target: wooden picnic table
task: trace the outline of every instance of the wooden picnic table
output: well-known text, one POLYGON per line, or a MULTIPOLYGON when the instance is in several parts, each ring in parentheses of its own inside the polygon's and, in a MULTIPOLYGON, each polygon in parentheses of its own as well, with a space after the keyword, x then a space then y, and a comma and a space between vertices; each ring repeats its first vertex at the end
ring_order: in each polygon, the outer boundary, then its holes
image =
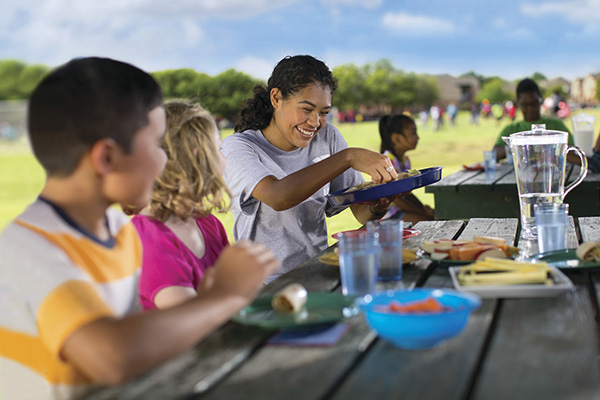
MULTIPOLYGON (((273 346, 266 343, 274 331, 229 322, 193 348, 152 371, 121 386, 102 390, 89 397, 94 400, 107 399, 287 399, 493 399, 600 399, 600 375, 598 359, 600 272, 574 270, 567 273, 574 282, 575 289, 556 297, 512 299, 484 299, 480 308, 474 312, 463 332, 435 348, 420 350, 403 350, 376 336, 368 327, 360 314, 342 321, 349 326, 346 334, 334 345, 326 347, 303 347, 273 346)), ((474 236, 486 235, 504 238, 508 244, 519 246, 517 219, 476 218, 466 221, 459 220, 421 222, 413 227, 422 233, 405 240, 405 248, 417 248, 422 241, 441 238, 470 239, 474 236)), ((265 287, 262 294, 271 294, 292 282, 300 282, 310 291, 340 291, 339 267, 320 263, 317 257, 333 250, 329 248, 265 287)), ((425 260, 419 260, 404 267, 403 283, 407 289, 415 287, 453 287, 447 267, 425 260)), ((571 218, 568 233, 568 243, 571 248, 583 241, 600 240, 600 217, 571 218)))
MULTIPOLYGON (((440 220, 488 217, 503 218, 518 218, 520 214, 518 194, 514 169, 512 165, 502 162, 498 166, 494 179, 488 179, 484 171, 470 171, 462 170, 445 177, 441 180, 425 188, 425 193, 433 193, 435 206, 435 218, 440 220)), ((569 204, 569 214, 575 216, 600 216, 600 173, 593 173, 589 170, 586 179, 566 195, 565 202, 569 204)), ((578 177, 580 169, 578 165, 567 163, 566 172, 566 185, 578 177)))

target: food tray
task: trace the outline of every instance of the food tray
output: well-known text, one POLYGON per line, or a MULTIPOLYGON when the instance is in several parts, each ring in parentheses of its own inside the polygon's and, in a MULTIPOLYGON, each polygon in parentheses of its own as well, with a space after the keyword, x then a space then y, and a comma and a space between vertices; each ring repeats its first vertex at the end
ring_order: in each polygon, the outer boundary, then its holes
POLYGON ((418 188, 440 181, 443 167, 439 166, 420 170, 422 174, 390 182, 365 189, 361 189, 345 193, 348 188, 331 193, 327 196, 330 202, 335 206, 345 206, 351 204, 377 200, 381 198, 388 197, 411 191, 418 188))
POLYGON ((550 266, 550 273, 555 285, 534 284, 512 285, 490 285, 468 286, 462 286, 458 280, 457 274, 462 267, 450 267, 449 270, 455 289, 462 292, 467 292, 476 294, 484 298, 526 298, 549 297, 555 297, 567 291, 574 289, 572 281, 557 268, 550 266))

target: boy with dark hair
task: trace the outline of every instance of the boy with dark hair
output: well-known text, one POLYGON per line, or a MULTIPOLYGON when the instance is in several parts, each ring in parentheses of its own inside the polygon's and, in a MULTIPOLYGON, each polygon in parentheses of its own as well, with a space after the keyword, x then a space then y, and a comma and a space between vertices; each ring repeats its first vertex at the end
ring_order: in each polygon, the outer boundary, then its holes
POLYGON ((151 186, 167 159, 159 144, 165 129, 165 116, 160 89, 151 76, 131 65, 108 59, 88 58, 71 61, 45 77, 31 96, 28 113, 30 140, 35 154, 47 173, 47 180, 38 199, 10 224, 0 237, 0 383, 2 398, 74 398, 90 392, 95 385, 119 383, 148 370, 192 346, 252 300, 264 279, 279 267, 279 262, 261 245, 243 242, 225 249, 216 263, 213 285, 190 301, 167 310, 141 314, 137 290, 142 248, 134 227, 123 213, 109 206, 113 204, 145 204, 151 186))
POLYGON ((508 136, 513 133, 531 130, 531 124, 545 124, 547 130, 554 130, 568 132, 568 144, 572 146, 574 142, 570 132, 562 120, 553 118, 542 117, 540 109, 543 101, 539 88, 536 82, 531 79, 527 78, 519 82, 516 89, 517 103, 517 107, 522 110, 523 117, 522 121, 511 123, 502 130, 494 144, 494 148, 498 160, 506 158, 505 143, 502 139, 503 136, 508 136))

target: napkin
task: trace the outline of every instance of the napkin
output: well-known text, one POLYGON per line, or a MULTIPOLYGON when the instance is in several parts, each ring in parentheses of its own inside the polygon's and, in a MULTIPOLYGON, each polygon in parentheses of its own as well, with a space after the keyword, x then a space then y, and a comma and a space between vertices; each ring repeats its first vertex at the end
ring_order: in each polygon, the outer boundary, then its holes
POLYGON ((482 162, 478 162, 470 165, 467 165, 463 164, 463 169, 464 169, 468 171, 482 171, 485 169, 483 164, 482 162))
POLYGON ((299 330, 283 331, 275 335, 268 340, 267 344, 273 345, 294 346, 310 346, 321 347, 330 346, 338 342, 347 331, 349 327, 347 323, 338 323, 338 324, 315 327, 299 330))

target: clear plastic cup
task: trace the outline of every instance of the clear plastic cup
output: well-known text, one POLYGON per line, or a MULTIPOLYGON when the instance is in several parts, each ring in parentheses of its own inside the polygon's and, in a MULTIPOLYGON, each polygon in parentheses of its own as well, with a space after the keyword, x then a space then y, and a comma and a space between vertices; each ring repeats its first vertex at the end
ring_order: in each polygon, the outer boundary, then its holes
POLYGON ((541 203, 534 205, 535 220, 537 232, 538 248, 540 253, 566 249, 567 242, 566 237, 566 232, 568 224, 568 211, 569 205, 565 203, 541 203))
POLYGON ((367 230, 376 233, 378 246, 378 266, 377 279, 381 281, 396 281, 402 279, 402 267, 403 221, 398 219, 391 219, 379 221, 369 221, 367 224, 367 230))
POLYGON ((338 255, 339 259, 342 290, 343 295, 348 296, 363 296, 367 294, 375 292, 378 264, 378 249, 376 233, 363 230, 344 232, 340 233, 338 239, 338 255))

